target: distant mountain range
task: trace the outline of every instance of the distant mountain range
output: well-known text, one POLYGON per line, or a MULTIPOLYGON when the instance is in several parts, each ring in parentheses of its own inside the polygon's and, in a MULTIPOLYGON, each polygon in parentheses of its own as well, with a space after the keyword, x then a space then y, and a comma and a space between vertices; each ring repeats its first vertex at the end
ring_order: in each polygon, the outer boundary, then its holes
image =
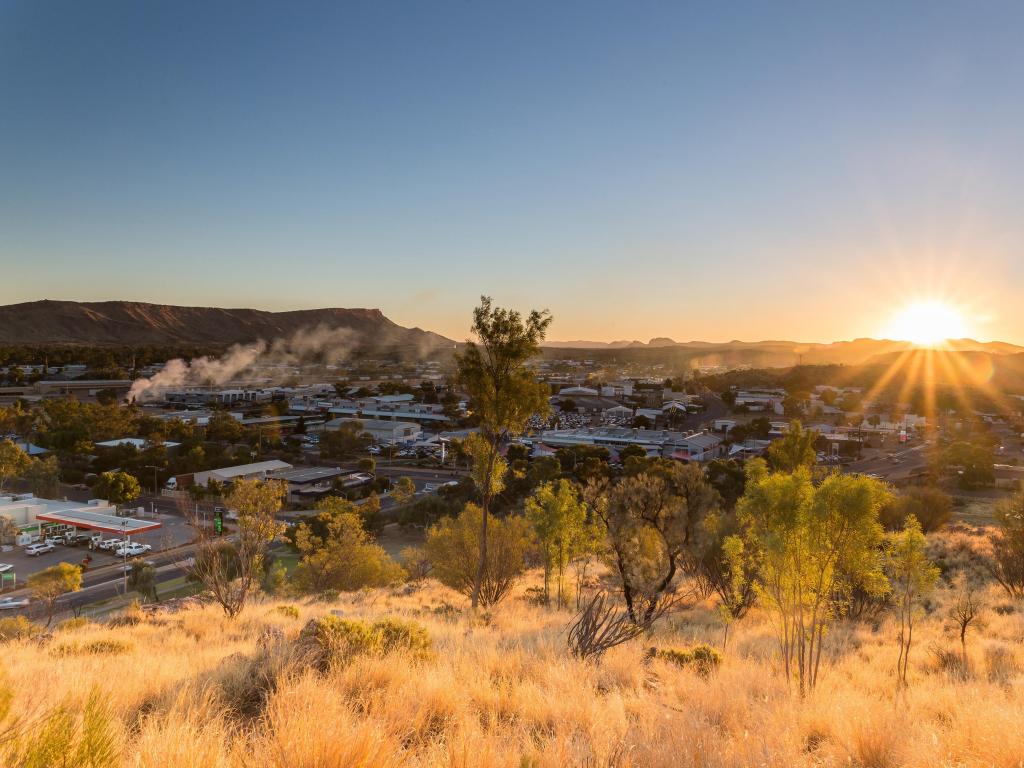
MULTIPOLYGON (((556 350, 578 350, 596 354, 603 359, 620 351, 631 358, 670 354, 700 361, 704 365, 750 365, 754 367, 785 367, 799 364, 812 365, 826 365, 830 364, 857 365, 871 363, 883 357, 915 350, 917 347, 910 342, 864 338, 830 343, 807 343, 779 340, 769 340, 753 342, 733 341, 719 343, 699 341, 677 342, 669 338, 657 337, 646 343, 639 341, 594 342, 590 341, 554 341, 545 344, 549 355, 556 350)), ((956 352, 983 352, 994 355, 1010 355, 1024 352, 1024 347, 1002 342, 980 342, 969 339, 947 341, 945 349, 956 352)))
MULTIPOLYGON (((335 308, 273 312, 246 308, 234 309, 177 306, 126 301, 86 302, 44 300, 0 306, 0 345, 158 346, 223 346, 260 340, 307 339, 312 331, 351 330, 351 343, 360 352, 422 356, 456 348, 456 341, 419 328, 406 328, 391 321, 379 309, 335 308)), ((601 360, 685 363, 713 366, 768 368, 798 365, 853 365, 872 364, 915 349, 909 342, 863 339, 826 344, 773 340, 746 342, 736 340, 720 343, 699 341, 679 342, 660 336, 649 341, 557 341, 545 343, 545 357, 576 353, 601 360)), ((1024 347, 1002 342, 982 342, 964 339, 948 342, 949 351, 1003 356, 1024 353, 1024 347)))
POLYGON ((347 329, 352 331, 354 343, 363 351, 397 351, 424 354, 440 349, 452 349, 456 343, 440 335, 417 328, 406 328, 391 321, 378 309, 354 309, 336 308, 273 312, 251 309, 232 309, 176 306, 125 301, 85 302, 43 300, 0 307, 0 345, 71 345, 120 346, 226 345, 291 337, 305 331, 347 329))

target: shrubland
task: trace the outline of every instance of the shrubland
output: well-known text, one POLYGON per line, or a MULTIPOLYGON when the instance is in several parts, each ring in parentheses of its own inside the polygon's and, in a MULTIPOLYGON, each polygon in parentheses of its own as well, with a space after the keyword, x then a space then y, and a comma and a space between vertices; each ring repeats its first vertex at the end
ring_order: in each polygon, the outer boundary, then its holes
MULTIPOLYGON (((135 611, 126 622, 69 622, 42 636, 25 628, 4 634, 2 765, 294 767, 298 766, 813 766, 1020 766, 1024 750, 1024 607, 991 581, 981 587, 982 625, 962 647, 953 614, 959 597, 957 581, 942 578, 918 617, 905 686, 897 685, 899 618, 891 611, 870 622, 838 619, 824 641, 821 676, 803 698, 782 674, 772 613, 757 604, 731 626, 729 643, 723 652, 724 626, 714 598, 699 600, 666 616, 642 637, 609 650, 598 663, 575 659, 565 645, 573 610, 537 604, 528 594, 544 582, 541 569, 530 571, 505 600, 483 612, 470 610, 466 596, 432 581, 345 594, 333 600, 256 597, 232 620, 214 602, 182 610, 135 611)), ((958 548, 953 534, 931 534, 929 549, 958 548)))

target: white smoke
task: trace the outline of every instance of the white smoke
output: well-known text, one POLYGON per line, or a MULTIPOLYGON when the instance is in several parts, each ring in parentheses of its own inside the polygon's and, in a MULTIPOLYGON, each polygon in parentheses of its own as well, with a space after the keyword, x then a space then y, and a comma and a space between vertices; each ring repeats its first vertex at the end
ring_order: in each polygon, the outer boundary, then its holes
POLYGON ((247 345, 235 344, 221 357, 201 357, 188 362, 179 358, 168 361, 160 372, 150 378, 135 380, 127 396, 129 402, 141 402, 157 399, 166 391, 179 388, 205 386, 222 386, 260 366, 260 378, 269 378, 271 382, 281 381, 291 373, 290 367, 316 362, 326 365, 336 364, 346 359, 356 344, 356 332, 346 328, 332 328, 322 325, 311 329, 300 330, 288 338, 280 338, 269 344, 262 340, 247 345))

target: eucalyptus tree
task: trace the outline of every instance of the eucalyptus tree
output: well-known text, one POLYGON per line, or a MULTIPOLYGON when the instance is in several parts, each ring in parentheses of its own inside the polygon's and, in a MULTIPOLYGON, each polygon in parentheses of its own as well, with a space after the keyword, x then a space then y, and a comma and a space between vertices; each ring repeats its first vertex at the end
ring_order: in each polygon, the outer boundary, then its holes
POLYGON ((473 607, 478 606, 481 588, 487 568, 488 522, 494 497, 507 466, 499 461, 501 444, 510 435, 522 433, 533 415, 547 415, 549 408, 546 386, 538 381, 528 362, 537 355, 552 318, 547 311, 532 311, 525 318, 518 311, 494 307, 490 298, 484 295, 473 313, 472 333, 476 340, 467 341, 464 352, 457 355, 457 383, 469 396, 473 416, 478 423, 483 448, 475 457, 474 478, 481 496, 481 518, 478 565, 471 598, 473 607))

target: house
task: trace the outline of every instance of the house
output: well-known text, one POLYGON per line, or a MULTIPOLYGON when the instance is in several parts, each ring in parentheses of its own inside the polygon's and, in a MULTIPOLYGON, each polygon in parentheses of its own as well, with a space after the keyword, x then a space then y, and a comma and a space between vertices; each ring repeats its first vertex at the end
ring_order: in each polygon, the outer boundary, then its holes
POLYGON ((136 450, 141 451, 151 446, 160 445, 169 453, 177 449, 181 444, 177 442, 167 441, 160 443, 155 443, 145 438, 131 437, 125 437, 116 439, 94 443, 96 448, 113 448, 130 446, 135 448, 136 450))
POLYGON ((38 446, 15 434, 0 435, 0 440, 9 439, 19 448, 31 457, 43 456, 49 453, 48 449, 38 446))
POLYGON ((330 492, 335 479, 347 473, 346 470, 334 467, 294 467, 294 468, 275 471, 268 475, 268 479, 287 482, 287 500, 291 503, 301 503, 318 499, 330 492))
POLYGON ((735 407, 743 407, 752 412, 770 412, 780 415, 784 414, 783 402, 788 394, 784 390, 780 389, 752 389, 736 391, 734 403, 735 407))
POLYGON ((673 450, 668 454, 669 458, 698 461, 704 461, 716 458, 721 454, 720 447, 723 439, 709 432, 699 432, 673 441, 673 450))

